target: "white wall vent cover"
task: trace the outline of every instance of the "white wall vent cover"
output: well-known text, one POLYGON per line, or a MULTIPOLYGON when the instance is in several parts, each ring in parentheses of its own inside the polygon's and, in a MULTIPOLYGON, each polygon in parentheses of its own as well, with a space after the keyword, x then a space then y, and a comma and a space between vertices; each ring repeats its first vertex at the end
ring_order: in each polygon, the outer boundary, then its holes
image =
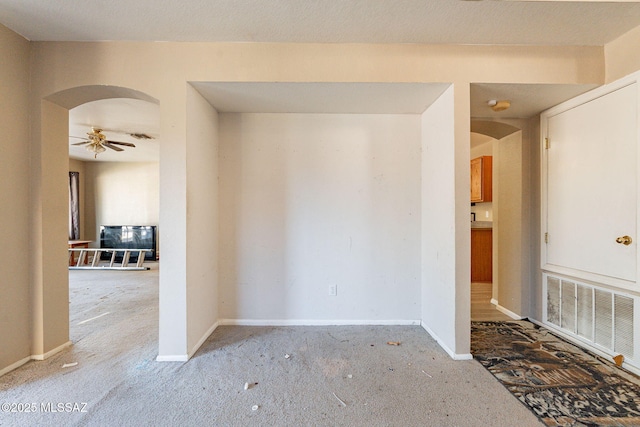
POLYGON ((625 355, 625 362, 636 367, 640 367, 640 363, 636 362, 634 358, 639 352, 636 348, 635 332, 640 330, 635 324, 634 309, 637 297, 583 283, 554 275, 544 274, 543 278, 544 284, 543 288, 546 296, 544 303, 544 323, 580 343, 584 343, 599 351, 613 356, 620 354, 625 355))
POLYGON ((612 349, 612 312, 612 293, 608 291, 604 291, 597 289, 594 290, 595 304, 595 342, 605 348, 612 349))
POLYGON ((592 294, 594 290, 590 287, 582 285, 577 285, 577 303, 576 317, 577 321, 576 328, 576 333, 580 336, 590 341, 593 341, 594 333, 593 310, 594 306, 592 294))

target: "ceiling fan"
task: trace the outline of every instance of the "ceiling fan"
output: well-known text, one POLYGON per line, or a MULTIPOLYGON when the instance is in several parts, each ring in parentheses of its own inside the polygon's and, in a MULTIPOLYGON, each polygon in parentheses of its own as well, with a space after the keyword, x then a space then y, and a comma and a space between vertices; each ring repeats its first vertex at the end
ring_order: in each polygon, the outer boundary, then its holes
MULTIPOLYGON (((106 136, 102 133, 102 129, 94 127, 93 126, 91 132, 87 132, 88 138, 81 138, 86 140, 84 141, 71 144, 72 145, 86 145, 86 149, 94 154, 94 158, 97 158, 97 154, 104 152, 108 148, 117 151, 125 151, 117 145, 135 148, 135 145, 131 143, 107 140, 106 136)), ((74 138, 79 138, 81 137, 71 137, 74 138)))

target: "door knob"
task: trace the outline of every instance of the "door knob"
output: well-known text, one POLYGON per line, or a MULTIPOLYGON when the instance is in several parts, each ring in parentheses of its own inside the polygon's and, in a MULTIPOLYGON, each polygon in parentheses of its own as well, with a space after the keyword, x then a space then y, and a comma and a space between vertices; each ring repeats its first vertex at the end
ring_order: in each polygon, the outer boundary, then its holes
POLYGON ((616 242, 620 244, 629 245, 632 243, 632 239, 630 236, 626 235, 621 237, 616 238, 616 242))

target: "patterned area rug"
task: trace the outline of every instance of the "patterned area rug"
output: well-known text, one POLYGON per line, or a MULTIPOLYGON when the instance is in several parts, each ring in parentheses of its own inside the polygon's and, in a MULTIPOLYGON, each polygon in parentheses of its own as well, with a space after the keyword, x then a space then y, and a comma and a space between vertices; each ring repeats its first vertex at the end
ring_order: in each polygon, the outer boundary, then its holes
POLYGON ((472 322, 471 347, 473 356, 484 366, 513 394, 536 414, 546 426, 640 426, 640 379, 634 375, 597 356, 559 338, 547 330, 527 321, 510 321, 506 322, 472 322))

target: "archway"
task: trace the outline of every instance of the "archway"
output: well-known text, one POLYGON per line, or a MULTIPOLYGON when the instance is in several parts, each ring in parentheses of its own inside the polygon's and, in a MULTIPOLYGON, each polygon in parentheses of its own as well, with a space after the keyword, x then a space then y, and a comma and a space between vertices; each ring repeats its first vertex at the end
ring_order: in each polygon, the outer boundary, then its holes
POLYGON ((528 259, 530 255, 528 245, 529 222, 530 209, 527 195, 529 168, 529 151, 522 130, 527 124, 518 122, 519 127, 508 123, 485 120, 471 120, 471 132, 494 138, 490 141, 493 158, 493 199, 491 207, 493 238, 493 273, 491 303, 503 314, 511 318, 520 318, 528 316, 528 299, 529 287, 528 278, 530 268, 528 259))
POLYGON ((69 110, 90 101, 113 98, 126 98, 137 99, 158 104, 158 100, 142 92, 128 88, 115 86, 90 85, 71 88, 49 95, 40 101, 41 120, 33 122, 31 188, 31 200, 33 208, 31 215, 31 259, 34 270, 31 295, 33 308, 31 320, 33 325, 32 345, 34 358, 43 359, 61 350, 71 344, 69 340, 69 291, 67 247, 68 201, 68 178, 69 110))

